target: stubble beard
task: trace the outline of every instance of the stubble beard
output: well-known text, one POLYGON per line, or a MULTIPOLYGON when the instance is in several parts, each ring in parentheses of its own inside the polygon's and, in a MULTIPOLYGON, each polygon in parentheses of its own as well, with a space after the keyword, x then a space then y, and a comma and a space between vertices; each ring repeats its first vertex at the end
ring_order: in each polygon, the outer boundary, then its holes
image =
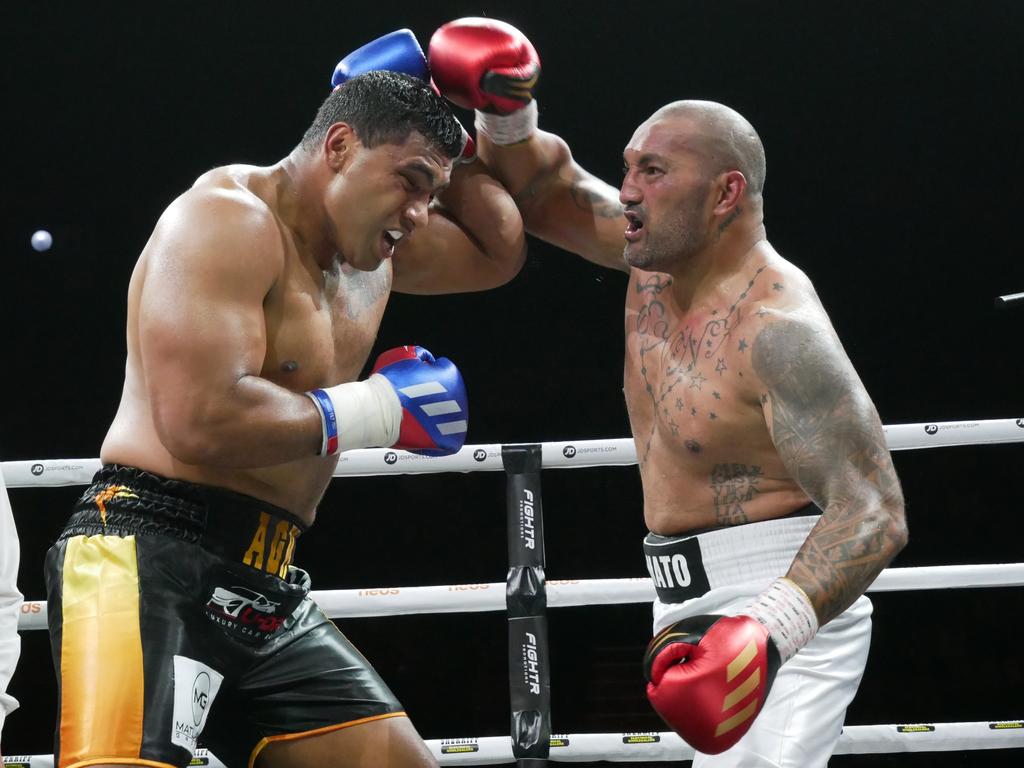
POLYGON ((625 261, 632 267, 647 271, 670 271, 673 266, 684 262, 703 249, 707 241, 701 207, 702 196, 698 196, 698 202, 680 210, 677 216, 658 225, 657 232, 652 228, 647 231, 646 241, 632 251, 627 243, 623 254, 625 261))

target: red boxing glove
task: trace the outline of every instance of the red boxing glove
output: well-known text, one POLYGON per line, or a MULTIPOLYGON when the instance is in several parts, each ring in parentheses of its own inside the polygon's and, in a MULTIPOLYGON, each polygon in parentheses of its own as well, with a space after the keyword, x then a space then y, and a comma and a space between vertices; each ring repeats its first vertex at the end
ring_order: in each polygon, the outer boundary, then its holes
POLYGON ((780 663, 779 651, 763 626, 756 620, 747 616, 701 615, 687 618, 668 627, 652 639, 645 654, 644 663, 648 699, 655 710, 687 743, 702 753, 717 754, 729 749, 748 731, 763 706, 780 663))
POLYGON ((540 73, 539 56, 530 41, 516 28, 504 22, 491 19, 470 17, 456 20, 442 26, 433 34, 428 49, 429 66, 435 85, 445 97, 461 107, 507 114, 523 108, 531 101, 540 73))

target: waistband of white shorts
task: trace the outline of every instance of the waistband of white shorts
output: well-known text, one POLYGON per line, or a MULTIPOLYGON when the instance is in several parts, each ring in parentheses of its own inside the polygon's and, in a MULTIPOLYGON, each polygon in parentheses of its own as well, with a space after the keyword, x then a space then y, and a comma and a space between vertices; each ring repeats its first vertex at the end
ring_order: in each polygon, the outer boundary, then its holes
POLYGON ((645 558, 661 602, 678 603, 701 596, 710 590, 741 584, 767 582, 787 572, 797 552, 820 517, 820 514, 793 516, 720 529, 694 535, 666 537, 651 533, 644 540, 645 558))

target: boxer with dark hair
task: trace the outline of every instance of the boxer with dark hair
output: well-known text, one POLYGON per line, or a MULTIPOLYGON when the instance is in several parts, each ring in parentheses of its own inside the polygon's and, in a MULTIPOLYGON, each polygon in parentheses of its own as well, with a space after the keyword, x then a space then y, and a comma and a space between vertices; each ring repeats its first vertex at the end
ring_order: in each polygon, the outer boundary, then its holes
POLYGON ((122 398, 101 450, 104 466, 81 498, 46 562, 51 640, 60 694, 55 757, 58 768, 104 765, 187 766, 200 739, 229 766, 426 766, 437 765, 385 682, 309 597, 309 576, 293 565, 297 538, 311 523, 343 450, 388 445, 434 455, 456 452, 465 440, 468 416, 465 387, 455 365, 416 346, 383 352, 369 377, 359 381, 391 291, 434 293, 484 290, 505 283, 517 273, 525 257, 522 221, 512 201, 480 164, 465 161, 465 132, 428 84, 422 51, 409 33, 372 42, 343 61, 345 74, 298 147, 273 167, 229 166, 209 171, 165 210, 137 263, 128 289, 127 360, 122 398), (404 65, 418 60, 425 71, 404 74, 404 65))
POLYGON ((767 240, 763 217, 764 149, 749 121, 727 106, 707 101, 677 101, 664 106, 637 128, 623 152, 624 179, 618 192, 577 166, 564 140, 537 129, 537 104, 532 97, 540 69, 538 54, 522 33, 509 25, 488 19, 462 19, 441 27, 430 42, 429 59, 435 83, 454 103, 477 110, 478 150, 516 200, 529 233, 629 275, 625 312, 626 348, 624 390, 643 483, 647 565, 656 587, 654 635, 644 660, 648 697, 655 710, 699 752, 693 766, 825 766, 863 673, 870 639, 870 603, 863 593, 908 540, 902 494, 877 413, 805 273, 777 253, 767 240))

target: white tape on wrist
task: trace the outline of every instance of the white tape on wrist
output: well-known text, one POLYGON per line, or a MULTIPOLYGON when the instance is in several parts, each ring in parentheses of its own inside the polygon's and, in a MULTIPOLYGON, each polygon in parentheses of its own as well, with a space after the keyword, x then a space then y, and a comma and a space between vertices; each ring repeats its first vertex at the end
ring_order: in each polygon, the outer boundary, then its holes
POLYGON ((504 115, 484 112, 479 110, 475 111, 475 126, 477 131, 486 134, 492 142, 498 145, 505 146, 519 143, 528 139, 536 132, 538 124, 538 109, 536 100, 531 100, 526 106, 511 113, 504 115))
POLYGON ((334 451, 327 448, 330 435, 328 420, 316 394, 307 393, 318 406, 324 419, 324 447, 320 455, 325 455, 359 448, 386 447, 393 445, 399 438, 402 415, 402 407, 397 394, 387 378, 380 374, 375 374, 363 381, 346 383, 316 391, 328 397, 334 408, 337 436, 337 446, 334 451))
POLYGON ((804 591, 790 579, 782 577, 776 580, 763 592, 752 600, 740 613, 750 616, 761 623, 766 629, 779 650, 781 663, 785 663, 812 639, 818 630, 818 619, 813 606, 804 591))

